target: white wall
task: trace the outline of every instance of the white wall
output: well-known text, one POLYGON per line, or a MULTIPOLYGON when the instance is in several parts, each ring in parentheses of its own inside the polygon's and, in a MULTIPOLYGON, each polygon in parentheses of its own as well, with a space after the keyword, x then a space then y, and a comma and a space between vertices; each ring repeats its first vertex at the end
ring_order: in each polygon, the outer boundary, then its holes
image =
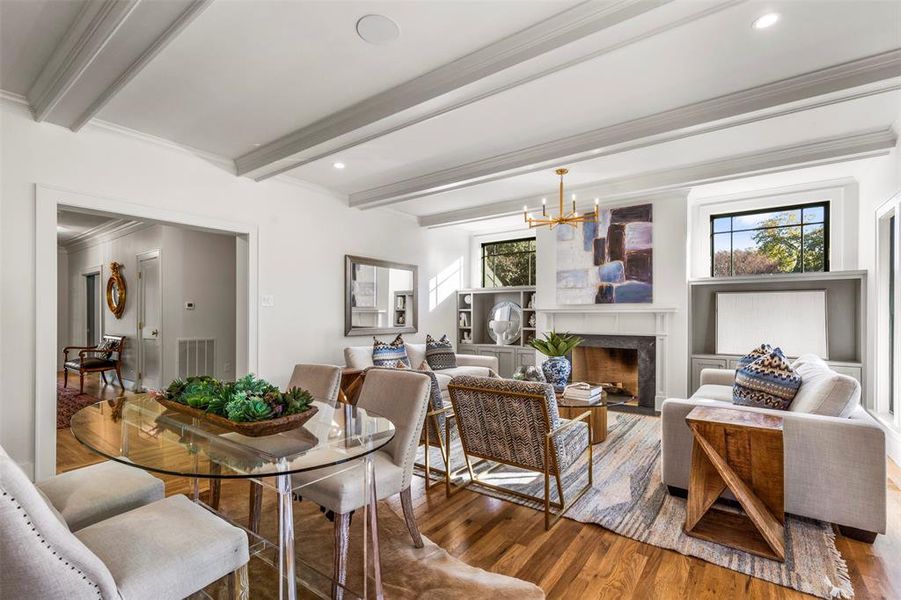
MULTIPOLYGON (((666 360, 667 395, 671 397, 685 397, 688 385, 687 329, 688 325, 687 306, 688 289, 687 284, 687 244, 686 240, 687 222, 687 204, 684 194, 671 194, 650 198, 640 197, 605 205, 602 201, 602 207, 630 206, 649 202, 653 203, 653 302, 651 306, 676 308, 670 316, 670 330, 666 360)), ((557 307, 556 296, 556 232, 541 227, 537 232, 537 306, 543 308, 557 307)))
MULTIPOLYGON (((866 378, 868 382, 866 404, 875 411, 887 402, 882 398, 877 398, 876 394, 885 390, 877 390, 877 376, 885 373, 884 369, 893 368, 898 369, 898 365, 888 365, 886 349, 877 349, 877 331, 884 332, 886 325, 877 321, 878 297, 886 291, 878 286, 877 259, 877 211, 890 201, 895 201, 897 214, 901 215, 901 145, 900 141, 888 156, 872 159, 867 168, 859 177, 860 190, 859 255, 860 267, 869 271, 867 296, 868 302, 867 326, 868 336, 868 356, 873 357, 866 366, 866 378), (881 372, 877 374, 877 364, 881 372)), ((901 464, 901 434, 897 428, 888 430, 889 454, 901 464)), ((901 323, 896 322, 896 340, 901 340, 901 323)), ((894 130, 901 130, 901 114, 894 130)))
POLYGON ((62 352, 62 348, 68 345, 75 345, 75 341, 70 341, 69 330, 69 285, 68 256, 64 249, 60 248, 57 254, 57 348, 59 348, 57 359, 57 370, 61 372, 64 362, 64 357, 62 352))
POLYGON ((68 280, 68 330, 60 322, 58 335, 68 332, 62 345, 83 344, 86 313, 83 273, 96 266, 102 267, 101 283, 104 290, 111 261, 119 262, 128 290, 125 310, 118 320, 107 308, 102 297, 102 331, 106 334, 127 336, 122 372, 127 384, 135 382, 137 369, 138 295, 137 254, 155 250, 160 250, 162 305, 162 385, 177 376, 177 343, 179 338, 195 338, 214 339, 216 350, 215 377, 234 378, 236 325, 235 286, 236 250, 234 236, 197 231, 171 226, 153 225, 110 240, 100 241, 68 254, 69 275, 68 280), (195 311, 185 311, 184 302, 195 301, 195 311))
POLYGON ((342 349, 347 344, 368 344, 371 339, 343 337, 343 274, 345 253, 419 265, 419 334, 408 337, 415 341, 454 330, 454 290, 468 279, 469 235, 455 230, 425 230, 415 220, 387 210, 358 211, 347 208, 346 201, 309 185, 275 180, 259 183, 232 175, 221 166, 167 145, 138 139, 93 124, 76 134, 57 126, 33 123, 25 107, 4 100, 0 112, 3 134, 0 143, 0 271, 4 281, 0 297, 0 390, 0 442, 18 462, 31 469, 33 460, 35 344, 35 184, 40 184, 190 214, 245 223, 257 228, 259 236, 259 292, 274 298, 274 306, 259 308, 259 374, 279 385, 286 384, 295 363, 305 361, 343 364, 342 349))

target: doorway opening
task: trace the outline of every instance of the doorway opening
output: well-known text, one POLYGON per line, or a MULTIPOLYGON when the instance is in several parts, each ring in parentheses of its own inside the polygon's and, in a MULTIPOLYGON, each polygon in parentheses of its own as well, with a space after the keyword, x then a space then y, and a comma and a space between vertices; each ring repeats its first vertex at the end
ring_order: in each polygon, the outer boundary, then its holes
POLYGON ((242 257, 238 234, 197 228, 175 223, 136 219, 125 215, 60 207, 57 213, 57 291, 58 307, 57 337, 61 366, 57 374, 56 415, 57 472, 65 471, 98 461, 97 457, 80 447, 68 427, 73 413, 95 402, 166 388, 171 381, 185 374, 187 359, 180 349, 187 343, 202 340, 206 361, 191 361, 189 373, 234 381, 237 371, 239 346, 246 345, 247 330, 239 326, 247 305, 239 300, 248 295, 246 278, 239 275, 242 257))

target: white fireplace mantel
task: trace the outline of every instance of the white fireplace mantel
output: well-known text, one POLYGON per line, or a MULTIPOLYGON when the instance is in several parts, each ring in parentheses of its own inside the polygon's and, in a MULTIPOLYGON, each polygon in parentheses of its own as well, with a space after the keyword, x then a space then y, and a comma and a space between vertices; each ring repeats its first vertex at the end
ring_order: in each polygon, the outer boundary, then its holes
POLYGON ((538 334, 553 330, 570 332, 576 334, 591 335, 654 336, 656 340, 656 405, 658 410, 666 396, 668 373, 667 367, 669 350, 668 338, 670 335, 672 316, 678 309, 670 306, 650 305, 625 305, 607 304, 603 305, 566 306, 550 308, 535 308, 536 312, 540 317, 538 325, 538 334))

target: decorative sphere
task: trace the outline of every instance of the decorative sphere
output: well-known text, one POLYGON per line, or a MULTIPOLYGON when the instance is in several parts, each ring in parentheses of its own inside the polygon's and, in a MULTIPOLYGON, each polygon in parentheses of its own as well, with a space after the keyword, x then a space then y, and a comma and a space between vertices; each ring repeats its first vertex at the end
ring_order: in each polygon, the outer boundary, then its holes
POLYGON ((512 376, 514 380, 537 382, 546 382, 545 376, 541 370, 534 366, 519 366, 512 376))

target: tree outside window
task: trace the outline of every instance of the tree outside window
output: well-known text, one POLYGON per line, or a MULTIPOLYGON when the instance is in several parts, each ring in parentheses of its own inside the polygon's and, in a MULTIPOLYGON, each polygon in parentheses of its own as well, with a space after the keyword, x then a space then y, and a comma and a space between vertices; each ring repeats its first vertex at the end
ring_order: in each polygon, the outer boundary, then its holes
POLYGON ((740 275, 816 272, 828 271, 829 207, 828 202, 711 216, 711 273, 713 277, 726 277, 740 275))
POLYGON ((535 285, 536 274, 535 263, 536 244, 534 238, 521 239, 482 243, 482 287, 490 288, 495 287, 522 286, 535 285))

